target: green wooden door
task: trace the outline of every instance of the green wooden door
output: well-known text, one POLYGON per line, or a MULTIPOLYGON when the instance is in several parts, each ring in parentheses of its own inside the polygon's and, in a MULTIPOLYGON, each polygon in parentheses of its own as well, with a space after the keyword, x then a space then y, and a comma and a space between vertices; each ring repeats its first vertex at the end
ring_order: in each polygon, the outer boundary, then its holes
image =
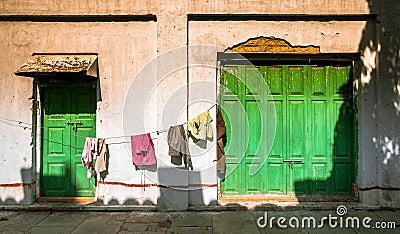
POLYGON ((87 179, 87 169, 81 165, 81 157, 86 137, 95 137, 96 113, 95 89, 91 87, 77 86, 70 85, 70 87, 48 86, 42 89, 42 123, 43 127, 42 144, 42 169, 41 173, 42 179, 42 196, 47 197, 90 196, 94 196, 94 187, 95 183, 94 178, 87 179))
POLYGON ((257 68, 246 66, 225 66, 222 70, 220 83, 228 89, 221 89, 220 99, 224 117, 227 121, 227 130, 228 142, 226 147, 227 165, 228 176, 222 186, 224 194, 229 195, 252 194, 294 194, 298 196, 347 196, 351 194, 351 189, 354 178, 354 136, 352 94, 350 74, 350 66, 262 66, 257 68), (261 163, 256 174, 247 173, 251 164, 261 163), (259 83, 266 81, 272 98, 268 98, 268 91, 256 87, 266 87, 259 83), (275 111, 275 118, 270 120, 268 111, 275 111), (268 134, 268 128, 276 128, 275 134, 268 134), (273 139, 272 147, 270 151, 267 143, 273 139), (268 109, 268 104, 273 105, 275 110, 268 109), (249 88, 256 91, 252 93, 247 92, 249 88), (258 102, 258 107, 252 105, 258 102))

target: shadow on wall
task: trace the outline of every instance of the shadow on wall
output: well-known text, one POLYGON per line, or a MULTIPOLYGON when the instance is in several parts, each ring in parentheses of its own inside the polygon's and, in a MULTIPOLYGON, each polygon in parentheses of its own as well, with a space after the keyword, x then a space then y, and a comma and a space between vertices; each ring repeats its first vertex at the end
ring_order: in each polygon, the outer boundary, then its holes
POLYGON ((158 181, 160 185, 160 193, 157 202, 157 209, 161 211, 186 210, 190 207, 217 206, 217 200, 208 200, 207 196, 213 193, 217 193, 216 187, 203 185, 200 175, 200 171, 188 170, 183 167, 170 168, 158 168, 158 181), (207 194, 206 197, 202 194, 207 194))
MULTIPOLYGON (((326 159, 321 159, 324 161, 319 161, 312 157, 322 157, 316 153, 310 153, 311 167, 307 168, 309 171, 311 179, 294 181, 294 190, 296 197, 300 198, 313 197, 334 197, 353 198, 357 196, 357 191, 354 191, 353 186, 357 169, 355 164, 357 157, 356 151, 355 120, 354 116, 355 110, 355 105, 353 102, 353 88, 352 73, 350 72, 348 77, 350 77, 348 81, 340 87, 338 91, 333 94, 332 102, 333 112, 334 124, 334 131, 331 133, 328 126, 320 126, 316 125, 318 121, 313 121, 313 129, 327 129, 329 137, 333 136, 332 142, 327 146, 332 145, 332 149, 327 151, 326 159), (340 104, 340 109, 336 107, 340 104)), ((314 134, 313 138, 318 139, 319 143, 312 148, 318 149, 321 146, 327 145, 326 140, 318 137, 314 134)), ((336 77, 333 75, 327 79, 336 77)), ((325 137, 328 134, 324 133, 325 137)))
POLYGON ((144 200, 142 203, 141 199, 137 199, 132 198, 128 199, 127 199, 122 203, 116 199, 111 199, 106 205, 103 200, 99 200, 94 203, 95 205, 100 206, 139 206, 154 206, 154 203, 150 200, 144 200))
MULTIPOLYGON (((174 168, 158 168, 158 182, 160 186, 159 196, 157 202, 157 209, 162 211, 185 210, 188 208, 189 202, 189 189, 188 185, 189 173, 196 175, 197 178, 200 178, 199 172, 186 170, 184 167, 178 167, 174 168)), ((198 198, 202 200, 202 195, 198 198)))
POLYGON ((21 169, 21 173, 22 183, 11 184, 0 187, 0 192, 2 189, 6 193, 12 193, 12 194, 8 196, 13 196, 11 197, 5 198, 3 201, 0 197, 0 205, 8 205, 25 204, 29 204, 32 202, 34 194, 36 183, 32 182, 31 175, 31 170, 30 168, 28 169, 21 169))
MULTIPOLYGON (((400 169, 400 43, 400 27, 398 23, 400 19, 400 4, 393 0, 368 0, 370 14, 376 14, 377 18, 372 17, 367 21, 359 47, 362 58, 362 64, 357 72, 356 77, 360 76, 357 105, 359 105, 356 110, 360 112, 359 117, 358 129, 362 148, 357 150, 361 152, 357 171, 362 174, 358 180, 360 192, 372 192, 373 196, 367 196, 362 200, 370 204, 392 207, 399 207, 400 195, 400 169)), ((332 175, 323 183, 331 183, 340 177, 341 171, 338 150, 345 138, 344 134, 346 130, 346 126, 351 120, 347 116, 351 107, 345 104, 341 106, 338 120, 336 124, 334 143, 332 151, 333 161, 332 175)), ((318 187, 316 181, 301 181, 296 183, 296 189, 305 186, 318 187)), ((358 165, 353 165, 355 173, 358 165)), ((346 85, 351 88, 351 83, 346 85)))
POLYGON ((362 105, 368 110, 363 113, 372 126, 361 126, 365 129, 371 127, 364 138, 364 145, 371 147, 364 150, 365 154, 361 164, 362 169, 378 175, 376 179, 368 177, 362 181, 360 191, 370 191, 381 192, 381 196, 378 202, 383 206, 400 206, 400 176, 400 126, 400 26, 398 23, 400 19, 400 4, 394 0, 368 0, 369 7, 372 14, 378 14, 376 20, 371 20, 367 23, 359 49, 363 53, 364 65, 362 71, 362 88, 363 96, 362 105), (373 37, 370 31, 374 31, 377 35, 373 37), (378 97, 374 100, 374 94, 378 97))

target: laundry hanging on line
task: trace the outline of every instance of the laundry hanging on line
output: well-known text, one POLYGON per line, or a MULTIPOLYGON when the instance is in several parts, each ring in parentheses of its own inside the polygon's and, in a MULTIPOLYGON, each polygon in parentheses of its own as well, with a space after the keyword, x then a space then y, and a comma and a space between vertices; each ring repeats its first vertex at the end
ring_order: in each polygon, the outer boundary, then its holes
POLYGON ((217 120, 216 126, 217 134, 216 133, 217 147, 216 157, 217 165, 217 170, 220 174, 221 179, 224 179, 224 177, 226 166, 226 160, 224 148, 226 143, 226 125, 222 115, 221 110, 218 109, 216 118, 217 120))
POLYGON ((96 173, 100 173, 107 170, 108 151, 105 139, 101 138, 93 138, 92 141, 92 149, 93 155, 96 160, 94 170, 95 168, 96 173))
POLYGON ((155 154, 154 145, 151 138, 149 133, 145 133, 147 134, 143 134, 131 136, 132 159, 134 166, 148 166, 156 164, 156 159, 155 154))
POLYGON ((187 122, 187 127, 189 132, 194 141, 201 140, 212 140, 213 136, 212 127, 211 123, 213 120, 208 110, 206 110, 206 111, 187 122))
POLYGON ((193 171, 193 166, 192 161, 190 155, 188 143, 188 139, 187 135, 192 137, 193 140, 196 144, 200 141, 212 140, 213 138, 212 126, 211 123, 213 120, 208 109, 206 111, 187 122, 187 132, 182 125, 171 126, 168 131, 168 136, 169 154, 171 157, 171 163, 175 165, 182 165, 182 158, 186 169, 189 168, 193 171))
POLYGON ((81 161, 83 166, 87 167, 87 178, 89 178, 93 177, 93 169, 94 169, 97 174, 107 170, 107 165, 108 151, 105 140, 104 138, 91 138, 87 137, 85 141, 84 150, 83 148, 81 161), (93 163, 95 159, 95 166, 93 167, 93 163))
MULTIPOLYGON (((204 112, 187 122, 187 130, 181 125, 171 126, 168 130, 168 140, 169 150, 168 154, 171 156, 171 163, 178 165, 182 165, 182 158, 186 168, 193 170, 193 167, 190 155, 188 143, 188 136, 192 137, 194 142, 212 140, 213 138, 213 134, 211 122, 213 121, 209 111, 214 105, 204 112), (176 162, 177 158, 180 162, 176 162)), ((82 164, 86 167, 88 167, 87 177, 89 178, 93 176, 93 168, 98 173, 106 170, 108 151, 105 141, 105 138, 86 138, 85 144, 82 154, 82 164), (96 160, 96 165, 93 167, 94 160, 96 160)), ((148 166, 153 165, 157 162, 153 143, 149 133, 131 136, 132 159, 134 166, 148 166)), ((165 132, 167 130, 159 130, 155 133, 165 132)))
POLYGON ((177 125, 175 126, 171 126, 168 131, 168 137, 169 153, 168 153, 171 157, 171 163, 172 163, 176 165, 181 165, 182 163, 179 164, 179 159, 181 162, 183 158, 183 160, 185 165, 185 168, 189 168, 193 171, 193 167, 189 151, 189 148, 185 130, 183 126, 184 125, 177 125))
POLYGON ((87 178, 91 178, 93 175, 93 155, 91 151, 92 147, 92 138, 86 138, 86 139, 83 151, 82 152, 82 165, 86 167, 87 167, 87 178))

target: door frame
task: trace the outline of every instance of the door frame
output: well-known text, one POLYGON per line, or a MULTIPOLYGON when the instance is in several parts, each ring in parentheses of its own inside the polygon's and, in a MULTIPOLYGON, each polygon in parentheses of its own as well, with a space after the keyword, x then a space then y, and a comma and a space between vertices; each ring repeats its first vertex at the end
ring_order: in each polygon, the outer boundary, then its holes
MULTIPOLYGON (((82 74, 74 74, 68 73, 66 74, 60 74, 52 76, 42 76, 34 77, 33 86, 33 94, 32 98, 33 102, 33 123, 37 123, 33 126, 36 126, 32 129, 33 139, 33 144, 37 147, 33 147, 33 151, 34 159, 33 166, 36 170, 35 175, 37 181, 36 186, 35 198, 36 202, 58 201, 61 202, 93 202, 97 195, 95 190, 93 197, 44 197, 42 187, 43 179, 43 140, 44 134, 43 130, 44 112, 43 114, 44 106, 43 98, 41 95, 46 88, 67 87, 79 87, 83 88, 85 87, 95 89, 96 95, 96 117, 97 115, 97 105, 99 89, 99 84, 98 79, 82 74)), ((97 186, 97 181, 95 177, 95 186, 97 186)))
POLYGON ((263 196, 254 197, 250 195, 237 195, 231 196, 223 194, 221 181, 218 181, 219 196, 218 199, 227 202, 260 201, 270 200, 279 201, 358 201, 357 181, 358 177, 358 161, 360 157, 359 152, 359 146, 360 142, 359 121, 360 118, 358 109, 360 104, 360 95, 357 89, 360 85, 361 80, 359 76, 360 72, 360 53, 324 53, 314 54, 284 53, 280 54, 264 53, 260 52, 256 53, 247 53, 217 52, 217 59, 218 68, 217 73, 217 80, 216 85, 219 86, 222 67, 226 65, 272 65, 285 64, 289 65, 293 64, 300 65, 322 65, 326 66, 333 65, 351 65, 350 78, 353 82, 352 96, 353 98, 352 102, 354 109, 353 135, 355 139, 353 139, 354 145, 352 152, 354 156, 351 167, 352 171, 351 175, 353 183, 351 197, 297 197, 293 195, 263 196))

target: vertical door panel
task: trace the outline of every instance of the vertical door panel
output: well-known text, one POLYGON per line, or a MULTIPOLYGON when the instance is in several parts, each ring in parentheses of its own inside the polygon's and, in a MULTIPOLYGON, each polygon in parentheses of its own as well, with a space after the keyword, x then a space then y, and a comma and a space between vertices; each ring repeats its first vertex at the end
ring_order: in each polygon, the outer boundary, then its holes
POLYGON ((283 160, 274 160, 272 159, 267 161, 267 167, 265 171, 266 175, 262 177, 266 178, 266 193, 277 194, 285 194, 286 192, 286 183, 287 185, 286 176, 286 165, 281 161, 283 160))
POLYGON ((304 95, 305 93, 305 80, 303 67, 289 67, 288 74, 289 96, 290 95, 304 95))
POLYGON ((259 159, 258 161, 256 157, 256 162, 251 163, 247 161, 244 165, 245 172, 244 170, 244 172, 246 176, 245 179, 245 189, 244 193, 247 194, 261 194, 264 189, 264 182, 263 171, 262 169, 258 171, 254 174, 250 176, 250 166, 259 166, 260 164, 259 159))
POLYGON ((287 142, 286 140, 287 153, 285 157, 287 174, 287 193, 303 196, 309 192, 309 178, 308 171, 309 161, 308 142, 310 139, 308 132, 309 132, 309 99, 310 87, 308 73, 308 66, 288 66, 287 69, 288 70, 286 78, 288 83, 287 102, 286 108, 287 110, 286 120, 287 142))
POLYGON ((48 162, 46 166, 46 177, 44 178, 44 182, 46 185, 44 192, 45 191, 44 195, 47 196, 64 196, 69 193, 69 177, 68 168, 66 165, 66 163, 62 162, 57 163, 53 158, 52 162, 48 162))
POLYGON ((243 189, 237 184, 243 184, 241 180, 242 168, 238 166, 241 161, 241 157, 238 146, 241 144, 241 138, 240 117, 237 113, 239 113, 241 106, 239 98, 239 89, 240 83, 237 77, 238 72, 237 67, 232 66, 228 67, 224 67, 221 76, 221 83, 222 87, 220 87, 221 97, 220 95, 222 113, 226 126, 226 132, 227 142, 225 147, 226 165, 226 176, 225 183, 221 186, 225 195, 236 195, 241 193, 243 189))
POLYGON ((326 67, 311 67, 310 73, 311 85, 311 96, 314 97, 325 97, 328 95, 326 71, 326 67))
POLYGON ((226 89, 221 89, 223 96, 234 95, 238 95, 239 93, 239 84, 237 76, 237 73, 238 71, 236 66, 230 66, 228 67, 223 67, 222 71, 221 72, 221 83, 225 88, 226 89))
POLYGON ((261 132, 263 125, 261 122, 261 118, 260 114, 259 103, 258 101, 246 101, 245 105, 248 122, 249 126, 248 125, 249 129, 248 131, 250 135, 248 136, 249 138, 249 142, 247 148, 246 155, 250 155, 253 156, 257 154, 257 151, 260 144, 260 140, 261 132))
POLYGON ((330 75, 333 82, 333 95, 337 97, 338 96, 339 96, 343 97, 351 95, 351 88, 352 90, 351 80, 349 79, 350 71, 350 66, 346 66, 348 67, 332 67, 330 75))
POLYGON ((242 169, 241 167, 237 167, 237 163, 231 163, 229 159, 227 157, 226 162, 226 171, 229 172, 222 186, 223 191, 224 195, 236 195, 243 194, 241 187, 240 189, 241 181, 241 177, 239 177, 243 175, 241 168, 242 169))
POLYGON ((71 95, 72 101, 72 118, 74 123, 73 130, 74 133, 71 137, 72 144, 71 153, 71 172, 72 196, 94 196, 95 182, 94 178, 88 179, 86 175, 87 173, 87 168, 83 166, 81 162, 82 152, 86 136, 87 137, 95 137, 95 128, 96 124, 95 115, 96 108, 95 91, 93 88, 74 88, 71 95))
POLYGON ((311 104, 311 124, 310 124, 312 131, 311 131, 310 158, 310 163, 311 165, 309 175, 310 173, 311 185, 311 195, 320 195, 324 196, 329 194, 330 188, 329 178, 332 166, 332 162, 331 145, 329 135, 329 130, 328 102, 325 100, 314 100, 311 104))
POLYGON ((327 159, 328 155, 329 140, 328 127, 328 118, 327 113, 328 115, 327 101, 313 101, 311 104, 311 110, 310 114, 312 124, 311 127, 312 146, 311 150, 313 158, 317 159, 318 158, 322 158, 327 159))
MULTIPOLYGON (((280 66, 273 66, 269 67, 265 66, 266 67, 260 67, 260 69, 268 86, 271 96, 267 97, 269 105, 273 105, 275 107, 267 109, 270 111, 275 111, 275 118, 267 119, 268 123, 262 123, 266 126, 267 138, 273 142, 270 152, 266 152, 268 156, 265 167, 265 192, 271 194, 285 194, 287 189, 287 170, 287 166, 283 161, 286 157, 286 105, 287 101, 286 92, 287 80, 285 79, 286 73, 284 67, 280 66), (275 129, 275 132, 268 130, 275 129)), ((267 114, 268 118, 273 115, 267 114)))
POLYGON ((332 190, 335 195, 347 196, 351 194, 352 184, 354 180, 354 161, 353 145, 354 141, 353 108, 351 102, 352 98, 351 95, 352 83, 349 78, 350 74, 350 67, 332 67, 331 72, 333 79, 333 84, 332 111, 333 115, 332 122, 333 129, 332 133, 333 149, 332 155, 333 159, 332 178, 332 190), (349 173, 342 173, 345 171, 349 173))
POLYGON ((343 162, 340 160, 334 159, 334 167, 332 171, 332 186, 333 194, 336 196, 347 196, 351 195, 352 183, 351 183, 353 179, 352 178, 351 172, 352 168, 350 163, 345 161, 343 162))
POLYGON ((245 66, 242 68, 246 82, 245 94, 243 98, 244 99, 243 103, 246 111, 247 121, 241 121, 246 131, 245 140, 248 140, 245 158, 244 157, 245 177, 245 194, 257 194, 264 193, 265 191, 266 182, 264 177, 266 165, 263 163, 267 153, 265 149, 267 142, 264 129, 266 128, 267 123, 262 121, 266 121, 268 113, 267 112, 267 93, 265 81, 262 75, 263 71, 256 67, 245 66))
POLYGON ((69 129, 65 122, 70 121, 70 116, 68 113, 70 105, 70 100, 63 95, 69 91, 66 89, 61 89, 59 90, 46 90, 44 94, 44 106, 43 110, 44 114, 43 119, 43 142, 42 147, 43 151, 42 170, 42 180, 43 196, 67 196, 70 192, 69 182, 71 178, 70 173, 69 161, 70 153, 70 144, 69 129))
POLYGON ((262 152, 259 151, 261 132, 263 126, 261 122, 261 115, 260 110, 259 101, 254 100, 246 101, 245 106, 249 127, 248 131, 248 145, 245 156, 243 161, 245 168, 246 177, 245 184, 245 194, 258 194, 264 191, 264 182, 262 178, 263 172, 263 168, 259 168, 261 165, 261 161, 262 161, 260 157, 262 152), (250 174, 250 167, 252 166, 260 169, 254 174, 250 174))
POLYGON ((250 96, 260 96, 260 90, 261 86, 260 81, 261 83, 262 79, 260 76, 260 74, 257 68, 253 67, 246 67, 243 70, 245 77, 244 82, 245 80, 245 95, 250 96))
POLYGON ((240 158, 237 154, 238 154, 238 145, 241 142, 238 136, 238 134, 242 134, 238 131, 237 127, 239 124, 239 117, 236 113, 239 111, 240 105, 241 104, 234 100, 225 100, 222 104, 223 108, 223 112, 222 110, 224 120, 226 124, 226 135, 228 139, 228 140, 225 147, 225 152, 227 156, 227 160, 229 158, 236 159, 235 163, 238 163, 240 158))
POLYGON ((288 122, 287 151, 288 153, 286 157, 287 163, 287 167, 289 172, 287 175, 287 183, 288 193, 294 193, 302 196, 308 193, 308 186, 306 165, 308 165, 308 159, 306 156, 306 138, 307 140, 306 127, 307 129, 306 105, 305 101, 298 100, 294 101, 289 100, 288 105, 288 122))
POLYGON ((314 195, 319 197, 322 196, 326 196, 330 195, 330 179, 329 181, 331 174, 331 163, 326 163, 327 160, 321 159, 314 159, 312 160, 311 169, 311 178, 310 178, 312 182, 310 188, 311 186, 311 195, 314 195))
POLYGON ((261 67, 260 70, 262 73, 266 81, 271 94, 275 97, 284 95, 284 87, 285 81, 283 78, 283 70, 281 66, 274 66, 272 67, 261 67))
POLYGON ((306 144, 305 140, 307 136, 306 135, 306 118, 305 102, 297 100, 295 101, 289 101, 288 108, 288 125, 289 129, 288 134, 288 139, 289 147, 288 151, 289 153, 288 158, 295 158, 299 159, 303 158, 305 154, 306 144))
POLYGON ((275 106, 276 116, 275 115, 276 122, 274 127, 274 124, 267 125, 271 127, 276 128, 275 135, 273 143, 271 150, 268 155, 268 158, 266 162, 265 176, 266 180, 266 189, 265 189, 267 193, 286 193, 286 165, 283 161, 285 158, 285 148, 286 144, 285 135, 286 137, 284 123, 287 119, 284 119, 283 100, 281 101, 273 101, 275 106))
POLYGON ((305 196, 309 194, 309 184, 310 182, 307 176, 306 164, 302 162, 298 163, 290 163, 287 165, 288 169, 287 187, 287 193, 290 194, 294 194, 297 196, 305 196))
POLYGON ((284 117, 284 109, 283 111, 284 106, 283 101, 275 101, 271 102, 275 105, 276 116, 275 117, 275 126, 271 124, 272 125, 267 125, 276 128, 276 131, 274 137, 274 142, 271 151, 269 155, 269 159, 278 159, 282 160, 284 159, 285 149, 285 142, 286 144, 285 138, 286 134, 285 133, 285 129, 286 129, 284 125, 286 119, 284 117))

